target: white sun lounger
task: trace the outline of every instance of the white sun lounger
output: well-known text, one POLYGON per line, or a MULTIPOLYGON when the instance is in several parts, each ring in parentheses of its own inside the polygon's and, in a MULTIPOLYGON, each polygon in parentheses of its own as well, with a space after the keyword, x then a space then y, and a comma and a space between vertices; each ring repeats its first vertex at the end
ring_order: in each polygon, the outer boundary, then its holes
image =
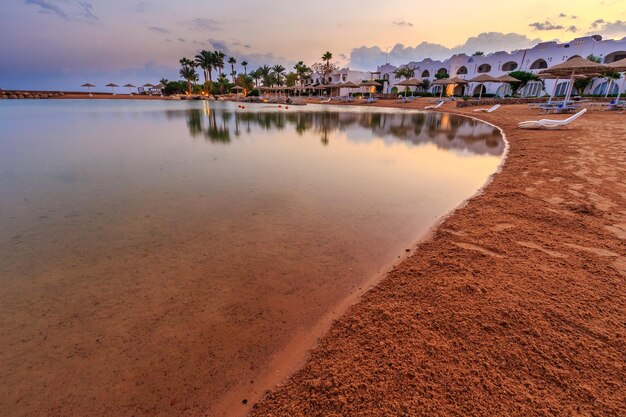
POLYGON ((520 122, 518 125, 519 128, 526 129, 553 129, 561 127, 568 125, 583 115, 588 109, 584 109, 579 112, 564 120, 559 120, 543 119, 536 121, 530 121, 520 122))
POLYGON ((474 112, 478 112, 491 113, 499 109, 501 105, 499 104, 497 104, 492 107, 488 109, 483 109, 485 108, 479 109, 475 109, 474 112))
POLYGON ((445 103, 442 101, 435 105, 425 107, 425 111, 426 110, 436 109, 440 107, 445 103))

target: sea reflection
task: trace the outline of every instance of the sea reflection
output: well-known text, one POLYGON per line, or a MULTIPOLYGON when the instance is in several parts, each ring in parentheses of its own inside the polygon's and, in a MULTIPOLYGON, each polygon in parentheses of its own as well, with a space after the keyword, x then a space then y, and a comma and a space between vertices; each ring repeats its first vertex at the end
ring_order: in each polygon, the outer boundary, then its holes
POLYGON ((316 111, 285 110, 272 107, 252 109, 212 108, 207 105, 201 109, 166 110, 167 119, 186 118, 189 134, 193 137, 202 137, 213 143, 229 144, 233 137, 244 135, 251 136, 258 130, 266 131, 292 129, 300 136, 310 131, 319 135, 321 144, 328 147, 330 139, 335 132, 346 132, 346 137, 353 142, 364 142, 382 139, 388 143, 400 140, 412 145, 434 144, 439 148, 468 152, 474 154, 502 155, 505 145, 498 129, 492 126, 473 119, 443 113, 408 111, 345 111, 345 107, 339 112, 332 109, 316 111))

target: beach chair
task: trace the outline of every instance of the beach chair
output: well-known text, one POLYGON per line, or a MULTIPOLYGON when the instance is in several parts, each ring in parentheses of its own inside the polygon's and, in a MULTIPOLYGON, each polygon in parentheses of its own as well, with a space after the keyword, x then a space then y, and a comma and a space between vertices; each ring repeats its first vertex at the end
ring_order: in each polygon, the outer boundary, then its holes
POLYGON ((492 107, 488 109, 483 109, 485 108, 479 109, 475 109, 474 112, 479 112, 490 113, 494 112, 499 109, 501 105, 499 104, 497 104, 492 107))
POLYGON ((323 99, 323 98, 319 101, 322 103, 327 103, 331 101, 333 99, 330 97, 326 99, 323 99))
POLYGON ((588 109, 582 109, 582 110, 568 118, 564 120, 559 120, 543 119, 536 121, 528 121, 518 123, 518 128, 527 129, 554 129, 569 125, 584 114, 588 109))
POLYGON ((424 109, 426 110, 430 110, 437 109, 443 105, 444 103, 444 101, 440 101, 438 104, 425 107, 424 109))
POLYGON ((367 99, 366 102, 367 103, 374 103, 379 100, 376 98, 371 97, 367 99))

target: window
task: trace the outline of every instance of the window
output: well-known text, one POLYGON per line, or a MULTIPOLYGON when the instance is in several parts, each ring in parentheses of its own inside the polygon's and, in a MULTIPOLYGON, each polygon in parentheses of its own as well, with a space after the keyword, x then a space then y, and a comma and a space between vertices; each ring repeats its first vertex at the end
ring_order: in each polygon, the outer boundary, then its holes
POLYGON ((516 70, 518 66, 518 64, 517 63, 513 61, 509 61, 502 65, 501 70, 502 68, 502 71, 510 72, 516 70))
POLYGON ((536 69, 544 69, 548 67, 547 63, 546 61, 542 59, 537 59, 539 60, 534 61, 530 67, 531 70, 536 69))
POLYGON ((491 65, 487 64, 483 64, 479 66, 477 70, 478 73, 485 73, 490 72, 492 68, 491 65))
POLYGON ((467 67, 463 66, 461 66, 457 71, 457 75, 464 75, 468 74, 468 72, 467 67))

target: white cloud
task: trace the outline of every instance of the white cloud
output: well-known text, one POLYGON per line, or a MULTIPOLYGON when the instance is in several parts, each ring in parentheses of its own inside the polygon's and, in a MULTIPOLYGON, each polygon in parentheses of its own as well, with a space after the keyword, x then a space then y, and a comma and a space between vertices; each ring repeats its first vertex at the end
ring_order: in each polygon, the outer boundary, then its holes
POLYGON ((477 51, 482 51, 487 53, 505 50, 514 50, 531 47, 541 41, 537 39, 531 39, 524 35, 513 33, 486 32, 469 38, 461 45, 450 48, 440 44, 422 42, 414 47, 397 44, 386 54, 382 48, 378 46, 367 47, 363 46, 352 50, 350 56, 350 67, 354 69, 371 70, 384 63, 386 58, 390 64, 399 65, 428 58, 439 60, 444 60, 455 54, 462 53, 472 54, 477 51))

